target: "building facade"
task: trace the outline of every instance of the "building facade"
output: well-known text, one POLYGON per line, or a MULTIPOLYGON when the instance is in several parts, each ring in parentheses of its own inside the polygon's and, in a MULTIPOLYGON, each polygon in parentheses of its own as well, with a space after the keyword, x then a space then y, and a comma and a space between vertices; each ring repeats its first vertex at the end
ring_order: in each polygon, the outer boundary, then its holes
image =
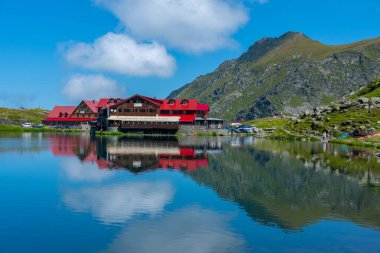
POLYGON ((93 129, 100 130, 104 130, 130 132, 135 132, 173 134, 177 132, 181 127, 191 127, 193 126, 211 128, 222 128, 223 121, 220 119, 211 119, 207 117, 210 109, 207 104, 202 104, 193 99, 157 99, 137 94, 126 99, 116 98, 105 98, 98 101, 92 101, 84 100, 77 106, 56 106, 47 118, 42 121, 46 124, 66 128, 73 128, 71 127, 86 129, 91 125, 93 129))

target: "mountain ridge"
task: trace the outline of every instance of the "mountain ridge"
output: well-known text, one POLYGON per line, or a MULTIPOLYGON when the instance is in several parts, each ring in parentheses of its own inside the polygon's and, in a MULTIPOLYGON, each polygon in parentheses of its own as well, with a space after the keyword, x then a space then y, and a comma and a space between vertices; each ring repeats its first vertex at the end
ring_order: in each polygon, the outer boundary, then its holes
POLYGON ((326 104, 362 87, 373 79, 380 76, 380 37, 364 40, 349 44, 339 45, 326 45, 314 40, 299 32, 288 32, 279 37, 273 38, 264 38, 256 42, 244 53, 238 58, 224 62, 212 72, 198 77, 192 82, 172 92, 168 97, 175 98, 196 98, 211 105, 211 115, 225 118, 229 120, 235 119, 242 120, 281 114, 297 115, 315 106, 326 104))

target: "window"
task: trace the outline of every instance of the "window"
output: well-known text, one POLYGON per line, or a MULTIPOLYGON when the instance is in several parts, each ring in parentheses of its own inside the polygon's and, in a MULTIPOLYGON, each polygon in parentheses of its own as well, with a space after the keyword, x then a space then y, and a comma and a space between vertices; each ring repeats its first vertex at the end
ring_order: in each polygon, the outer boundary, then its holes
POLYGON ((169 104, 172 105, 176 104, 175 103, 175 102, 172 98, 170 101, 169 99, 169 104))
POLYGON ((186 105, 184 106, 188 105, 188 100, 183 100, 182 103, 182 105, 186 105))
POLYGON ((122 109, 117 110, 120 112, 122 112, 122 109))

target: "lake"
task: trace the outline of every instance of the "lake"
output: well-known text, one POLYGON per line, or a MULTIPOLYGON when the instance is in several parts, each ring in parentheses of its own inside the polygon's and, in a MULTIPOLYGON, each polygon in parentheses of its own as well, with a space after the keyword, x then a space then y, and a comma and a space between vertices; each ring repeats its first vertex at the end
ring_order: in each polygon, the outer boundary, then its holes
POLYGON ((369 150, 323 143, 273 141, 248 137, 131 138, 121 137, 91 137, 86 134, 59 134, 25 133, 21 135, 0 135, 0 227, 0 252, 152 252, 156 253, 189 252, 380 252, 380 160, 369 150))

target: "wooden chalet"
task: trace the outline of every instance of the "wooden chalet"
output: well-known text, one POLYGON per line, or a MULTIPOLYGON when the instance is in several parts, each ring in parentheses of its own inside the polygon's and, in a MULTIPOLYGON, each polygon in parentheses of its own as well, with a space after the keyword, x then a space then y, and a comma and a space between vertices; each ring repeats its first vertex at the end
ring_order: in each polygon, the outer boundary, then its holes
POLYGON ((97 130, 104 130, 135 131, 147 133, 156 133, 173 134, 179 130, 183 125, 196 126, 203 125, 207 126, 210 122, 207 118, 210 107, 206 104, 200 104, 197 100, 191 99, 157 99, 136 94, 126 99, 114 98, 104 98, 99 101, 82 100, 78 106, 69 106, 65 107, 59 106, 55 107, 48 117, 42 121, 49 125, 56 125, 64 127, 75 127, 85 129, 89 129, 91 125, 97 128, 97 130))
POLYGON ((97 121, 98 111, 97 107, 98 102, 94 100, 92 101, 83 100, 78 106, 56 106, 50 113, 47 118, 43 119, 43 123, 52 126, 63 128, 89 128, 89 123, 97 121))

